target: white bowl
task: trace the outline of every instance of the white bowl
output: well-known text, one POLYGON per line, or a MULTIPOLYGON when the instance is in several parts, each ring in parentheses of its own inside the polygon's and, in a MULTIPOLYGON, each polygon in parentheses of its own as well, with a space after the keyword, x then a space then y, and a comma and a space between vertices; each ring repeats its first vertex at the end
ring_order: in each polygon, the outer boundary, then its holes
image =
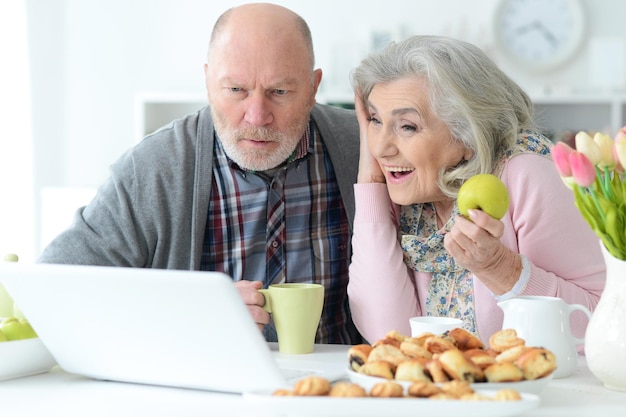
MULTIPOLYGON (((501 389, 514 389, 521 393, 540 394, 548 383, 553 377, 553 373, 545 377, 535 380, 528 380, 515 382, 490 383, 486 382, 472 383, 471 386, 474 390, 490 390, 497 391, 501 389)), ((348 368, 347 373, 351 382, 358 384, 369 392, 376 383, 387 381, 385 378, 370 376, 358 373, 348 368)), ((413 383, 408 381, 392 380, 403 386, 406 391, 413 383)))
POLYGON ((0 381, 15 378, 43 373, 47 372, 57 363, 39 338, 32 338, 20 340, 0 342, 0 381))

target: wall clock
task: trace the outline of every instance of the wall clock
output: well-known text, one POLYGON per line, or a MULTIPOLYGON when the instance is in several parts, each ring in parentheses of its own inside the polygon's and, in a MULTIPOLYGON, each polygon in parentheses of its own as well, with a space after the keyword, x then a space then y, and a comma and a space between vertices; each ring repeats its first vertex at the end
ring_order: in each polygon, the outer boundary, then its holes
POLYGON ((493 17, 494 21, 494 36, 497 47, 514 63, 532 71, 546 71, 558 68, 574 57, 580 50, 585 40, 586 22, 585 13, 581 0, 500 0, 493 17))

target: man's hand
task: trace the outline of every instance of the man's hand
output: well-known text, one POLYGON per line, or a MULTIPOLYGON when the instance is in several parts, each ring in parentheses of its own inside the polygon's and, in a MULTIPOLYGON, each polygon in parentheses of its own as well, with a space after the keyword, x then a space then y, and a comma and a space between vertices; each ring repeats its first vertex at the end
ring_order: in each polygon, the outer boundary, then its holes
POLYGON ((261 331, 263 330, 264 326, 268 324, 270 320, 270 315, 262 308, 265 303, 265 297, 258 291, 262 286, 262 281, 252 281, 242 280, 234 283, 255 322, 261 331))

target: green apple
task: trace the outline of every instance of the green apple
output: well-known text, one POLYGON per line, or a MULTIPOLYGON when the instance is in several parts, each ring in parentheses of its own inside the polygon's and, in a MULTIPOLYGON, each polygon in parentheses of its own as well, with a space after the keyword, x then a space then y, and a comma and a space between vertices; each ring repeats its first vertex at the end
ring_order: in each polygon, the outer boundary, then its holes
POLYGON ((37 338, 38 336, 27 319, 23 318, 18 319, 22 326, 23 334, 26 336, 23 338, 37 338))
POLYGON ((505 185, 497 176, 490 174, 478 174, 465 181, 459 190, 457 198, 459 211, 464 216, 469 218, 468 209, 480 209, 494 218, 501 219, 507 212, 509 205, 509 194, 505 185))
POLYGON ((0 330, 0 342, 2 342, 7 341, 7 340, 6 336, 2 330, 0 330))
POLYGON ((18 255, 17 255, 13 253, 9 253, 4 256, 4 261, 7 262, 18 262, 19 258, 18 255))
POLYGON ((23 320, 18 319, 14 317, 9 317, 4 320, 0 326, 0 330, 5 336, 8 341, 25 339, 30 338, 37 337, 34 331, 28 322, 25 324, 23 320))

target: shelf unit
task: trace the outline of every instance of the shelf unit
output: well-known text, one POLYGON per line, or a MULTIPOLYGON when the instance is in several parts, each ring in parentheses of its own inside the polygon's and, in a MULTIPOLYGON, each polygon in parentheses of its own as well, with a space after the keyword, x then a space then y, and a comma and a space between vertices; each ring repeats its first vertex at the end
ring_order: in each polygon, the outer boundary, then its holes
POLYGON ((203 94, 172 94, 145 93, 139 94, 135 97, 135 140, 140 141, 143 137, 168 124, 172 121, 194 112, 207 105, 207 97, 203 94))
MULTIPOLYGON (((576 132, 580 130, 595 131, 604 131, 613 136, 622 126, 626 125, 626 94, 589 94, 546 95, 532 97, 535 105, 536 118, 539 125, 553 140, 557 140, 565 132, 576 132)), ((144 94, 137 97, 136 105, 137 129, 136 134, 137 140, 175 119, 193 112, 206 105, 207 100, 204 95, 194 94, 144 94)), ((353 97, 346 95, 322 95, 317 97, 319 103, 328 103, 345 107, 352 107, 353 97)))
POLYGON ((603 95, 582 94, 578 95, 544 96, 533 98, 537 122, 550 133, 557 135, 563 132, 584 130, 589 131, 603 131, 613 136, 620 128, 626 124, 626 95, 607 94, 603 95))

